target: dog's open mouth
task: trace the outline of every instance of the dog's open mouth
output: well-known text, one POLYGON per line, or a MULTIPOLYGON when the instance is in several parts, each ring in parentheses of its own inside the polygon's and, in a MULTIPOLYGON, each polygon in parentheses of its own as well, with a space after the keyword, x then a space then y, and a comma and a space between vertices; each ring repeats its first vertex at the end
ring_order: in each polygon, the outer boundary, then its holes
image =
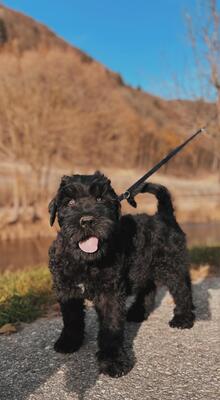
POLYGON ((83 252, 88 253, 94 253, 98 250, 98 246, 99 242, 98 238, 94 236, 92 236, 87 239, 79 242, 79 247, 83 252))

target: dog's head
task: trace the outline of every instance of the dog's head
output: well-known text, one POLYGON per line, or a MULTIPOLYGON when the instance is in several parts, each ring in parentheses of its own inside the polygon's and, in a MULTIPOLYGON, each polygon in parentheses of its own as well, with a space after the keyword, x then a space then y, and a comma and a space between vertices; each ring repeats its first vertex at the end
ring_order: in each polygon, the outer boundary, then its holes
POLYGON ((64 176, 61 181, 57 194, 53 200, 49 203, 50 220, 50 224, 53 225, 57 214, 59 224, 61 228, 61 232, 71 244, 74 259, 91 260, 99 258, 106 252, 108 245, 112 240, 120 217, 120 203, 117 195, 111 186, 111 181, 99 172, 92 175, 80 175, 64 176))

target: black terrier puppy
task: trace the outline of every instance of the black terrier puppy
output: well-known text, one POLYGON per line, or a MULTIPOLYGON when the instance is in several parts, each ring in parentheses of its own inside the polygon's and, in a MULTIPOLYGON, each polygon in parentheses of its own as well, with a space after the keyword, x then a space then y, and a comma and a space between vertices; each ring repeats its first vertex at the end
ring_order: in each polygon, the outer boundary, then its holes
POLYGON ((157 282, 167 286, 175 302, 174 316, 170 323, 170 327, 185 328, 192 328, 194 321, 191 284, 188 268, 188 256, 184 234, 176 221, 169 192, 163 186, 145 182, 141 187, 141 193, 148 192, 155 194, 158 200, 158 211, 153 217, 145 214, 121 216, 119 200, 108 179, 98 171, 93 175, 76 175, 63 177, 56 196, 50 203, 49 208, 51 225, 53 224, 57 213, 60 230, 49 251, 50 260, 49 264, 57 297, 61 307, 64 326, 61 334, 54 347, 57 352, 71 353, 78 350, 83 343, 84 333, 84 299, 93 300, 99 318, 98 351, 97 355, 100 371, 113 377, 125 374, 133 367, 123 346, 126 311, 125 304, 126 296, 135 294, 135 301, 127 313, 127 321, 141 322, 146 319, 153 308, 157 282))

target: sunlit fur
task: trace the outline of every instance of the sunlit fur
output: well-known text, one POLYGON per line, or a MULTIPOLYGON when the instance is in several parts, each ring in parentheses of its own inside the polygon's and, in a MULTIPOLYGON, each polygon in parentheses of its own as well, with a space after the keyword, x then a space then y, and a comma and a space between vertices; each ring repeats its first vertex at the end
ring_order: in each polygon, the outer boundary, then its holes
POLYGON ((126 317, 125 301, 127 296, 131 294, 135 294, 135 301, 127 313, 127 320, 137 322, 145 320, 153 309, 157 282, 167 286, 174 299, 175 305, 174 316, 170 323, 170 327, 185 328, 192 328, 194 319, 190 279, 188 269, 188 256, 184 234, 176 221, 169 192, 163 186, 150 183, 143 184, 141 188, 142 193, 147 192, 153 193, 158 198, 158 211, 153 217, 146 214, 121 216, 121 207, 116 194, 107 178, 97 171, 94 175, 76 175, 63 177, 57 193, 49 206, 51 225, 57 216, 60 227, 59 232, 49 251, 50 259, 49 264, 53 279, 55 292, 60 303, 64 325, 61 335, 55 344, 55 351, 68 353, 78 350, 83 343, 84 333, 84 300, 89 299, 93 301, 99 318, 98 351, 97 355, 100 371, 111 376, 119 376, 128 372, 133 366, 124 348, 124 325, 126 317), (99 247, 97 252, 91 254, 85 253, 79 248, 79 241, 90 237, 95 235, 99 240, 99 247), (89 215, 93 217, 93 222, 88 226, 81 226, 80 217, 89 215))

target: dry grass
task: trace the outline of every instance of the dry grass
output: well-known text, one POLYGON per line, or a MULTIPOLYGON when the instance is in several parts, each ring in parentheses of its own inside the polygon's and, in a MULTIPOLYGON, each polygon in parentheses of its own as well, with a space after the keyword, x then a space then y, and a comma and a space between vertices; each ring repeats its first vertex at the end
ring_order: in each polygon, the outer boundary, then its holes
MULTIPOLYGON (((30 231, 42 230, 46 223, 47 214, 45 206, 56 186, 58 173, 54 170, 54 166, 66 173, 70 171, 104 169, 108 170, 114 184, 119 192, 127 187, 146 169, 150 167, 174 147, 181 142, 187 134, 205 123, 204 118, 213 113, 213 105, 201 102, 181 101, 166 101, 138 90, 126 86, 120 76, 58 38, 45 27, 29 18, 0 6, 0 17, 7 33, 6 41, 0 50, 1 59, 0 78, 0 153, 1 217, 0 234, 7 238, 15 232, 20 236, 29 235, 30 231)), ((217 196, 203 196, 204 192, 210 193, 206 178, 203 182, 204 190, 201 182, 179 180, 170 176, 197 176, 198 180, 206 170, 210 175, 219 171, 219 159, 216 155, 216 143, 203 135, 160 171, 168 175, 167 184, 173 192, 180 220, 211 220, 220 218, 219 203, 217 196), (204 214, 200 218, 200 209, 204 214), (194 193, 197 187, 199 193, 194 193)), ((146 210, 153 212, 154 206, 150 196, 139 200, 139 211, 146 210)), ((210 129, 216 132, 214 124, 210 129)), ((163 176, 158 177, 163 183, 163 176)))

